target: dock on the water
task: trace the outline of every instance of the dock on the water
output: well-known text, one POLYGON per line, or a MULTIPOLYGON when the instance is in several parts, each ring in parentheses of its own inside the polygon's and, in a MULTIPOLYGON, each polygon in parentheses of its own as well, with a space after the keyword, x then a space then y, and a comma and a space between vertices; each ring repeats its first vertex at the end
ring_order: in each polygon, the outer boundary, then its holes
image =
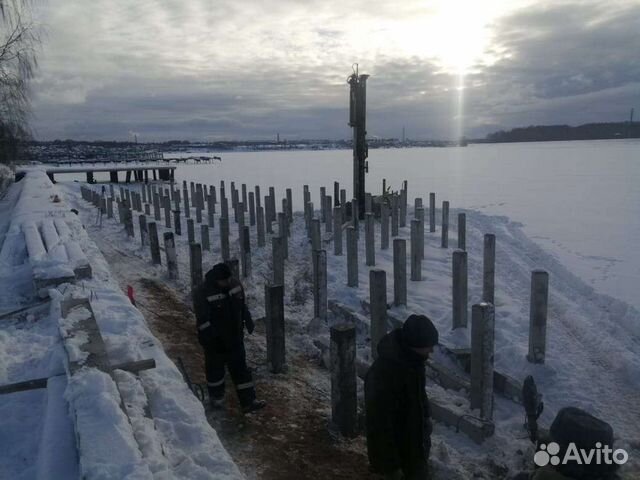
MULTIPOLYGON (((133 177, 133 182, 148 182, 151 173, 151 179, 174 182, 175 178, 175 172, 176 166, 143 165, 141 166, 119 166, 87 167, 89 166, 61 168, 62 167, 48 168, 45 171, 51 181, 55 183, 55 174, 85 173, 87 183, 95 183, 94 174, 100 172, 109 172, 111 183, 119 183, 119 172, 125 172, 125 182, 130 183, 133 177)), ((20 178, 25 175, 25 171, 16 171, 16 179, 20 178)))

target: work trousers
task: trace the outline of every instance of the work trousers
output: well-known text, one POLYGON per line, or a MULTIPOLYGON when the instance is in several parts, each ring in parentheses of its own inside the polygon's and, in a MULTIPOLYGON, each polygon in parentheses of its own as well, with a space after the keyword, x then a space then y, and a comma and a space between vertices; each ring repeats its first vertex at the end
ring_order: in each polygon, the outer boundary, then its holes
POLYGON ((255 399, 255 387, 253 381, 251 372, 247 366, 246 361, 246 353, 243 343, 228 351, 222 352, 212 347, 204 347, 206 376, 209 395, 210 399, 223 399, 225 391, 225 365, 227 368, 235 385, 239 401, 242 406, 250 405, 255 399))

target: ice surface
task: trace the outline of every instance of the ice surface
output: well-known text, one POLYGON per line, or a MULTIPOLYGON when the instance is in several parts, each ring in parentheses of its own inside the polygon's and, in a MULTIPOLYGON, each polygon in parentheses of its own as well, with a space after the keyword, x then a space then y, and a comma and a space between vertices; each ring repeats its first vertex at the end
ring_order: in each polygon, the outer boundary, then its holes
MULTIPOLYGON (((640 282, 640 250, 636 248, 635 239, 640 237, 640 189, 636 186, 640 173, 640 140, 615 140, 609 141, 547 142, 508 144, 472 144, 465 148, 369 149, 367 189, 375 193, 380 192, 383 177, 394 191, 400 190, 403 180, 409 180, 409 198, 422 197, 427 208, 429 192, 435 192, 437 205, 441 206, 442 200, 449 200, 452 207, 478 210, 491 215, 503 215, 523 224, 524 232, 537 243, 558 257, 564 265, 596 289, 640 308, 637 286, 640 282)), ((333 195, 333 182, 338 180, 351 199, 352 179, 352 153, 347 150, 327 151, 241 152, 202 152, 221 154, 224 161, 208 165, 180 165, 176 171, 176 181, 197 181, 218 186, 221 181, 262 185, 262 195, 268 193, 265 187, 274 186, 279 199, 286 188, 291 188, 296 209, 302 210, 302 185, 309 184, 314 205, 319 206, 319 188, 326 185, 328 194, 333 195)))

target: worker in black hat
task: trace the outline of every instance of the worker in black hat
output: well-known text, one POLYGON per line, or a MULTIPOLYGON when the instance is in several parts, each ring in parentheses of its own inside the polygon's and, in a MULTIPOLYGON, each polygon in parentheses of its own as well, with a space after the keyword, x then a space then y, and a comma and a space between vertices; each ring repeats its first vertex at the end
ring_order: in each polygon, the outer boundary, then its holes
POLYGON ((251 372, 247 367, 244 343, 244 327, 250 335, 254 329, 254 323, 245 301, 244 290, 240 282, 232 277, 230 268, 225 263, 218 263, 206 274, 204 282, 193 290, 193 301, 197 324, 198 339, 204 350, 206 377, 210 403, 213 408, 222 408, 224 404, 225 380, 225 364, 228 369, 235 386, 243 412, 248 413, 263 408, 266 402, 257 400, 251 372))
POLYGON ((375 472, 383 475, 385 479, 402 479, 413 480, 429 478, 428 460, 431 443, 430 438, 432 428, 429 403, 425 390, 425 363, 438 341, 438 331, 431 321, 424 315, 410 315, 402 327, 387 334, 381 339, 377 347, 378 356, 365 377, 366 428, 368 455, 371 469, 375 472))

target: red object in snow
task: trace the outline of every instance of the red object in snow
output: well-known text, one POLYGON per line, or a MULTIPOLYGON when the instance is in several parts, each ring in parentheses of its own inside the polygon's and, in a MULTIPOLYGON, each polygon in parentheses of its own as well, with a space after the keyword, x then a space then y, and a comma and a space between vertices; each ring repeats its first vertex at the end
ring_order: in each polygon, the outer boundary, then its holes
POLYGON ((134 291, 132 286, 128 285, 127 288, 127 295, 133 305, 135 306, 136 304, 134 296, 134 291))

